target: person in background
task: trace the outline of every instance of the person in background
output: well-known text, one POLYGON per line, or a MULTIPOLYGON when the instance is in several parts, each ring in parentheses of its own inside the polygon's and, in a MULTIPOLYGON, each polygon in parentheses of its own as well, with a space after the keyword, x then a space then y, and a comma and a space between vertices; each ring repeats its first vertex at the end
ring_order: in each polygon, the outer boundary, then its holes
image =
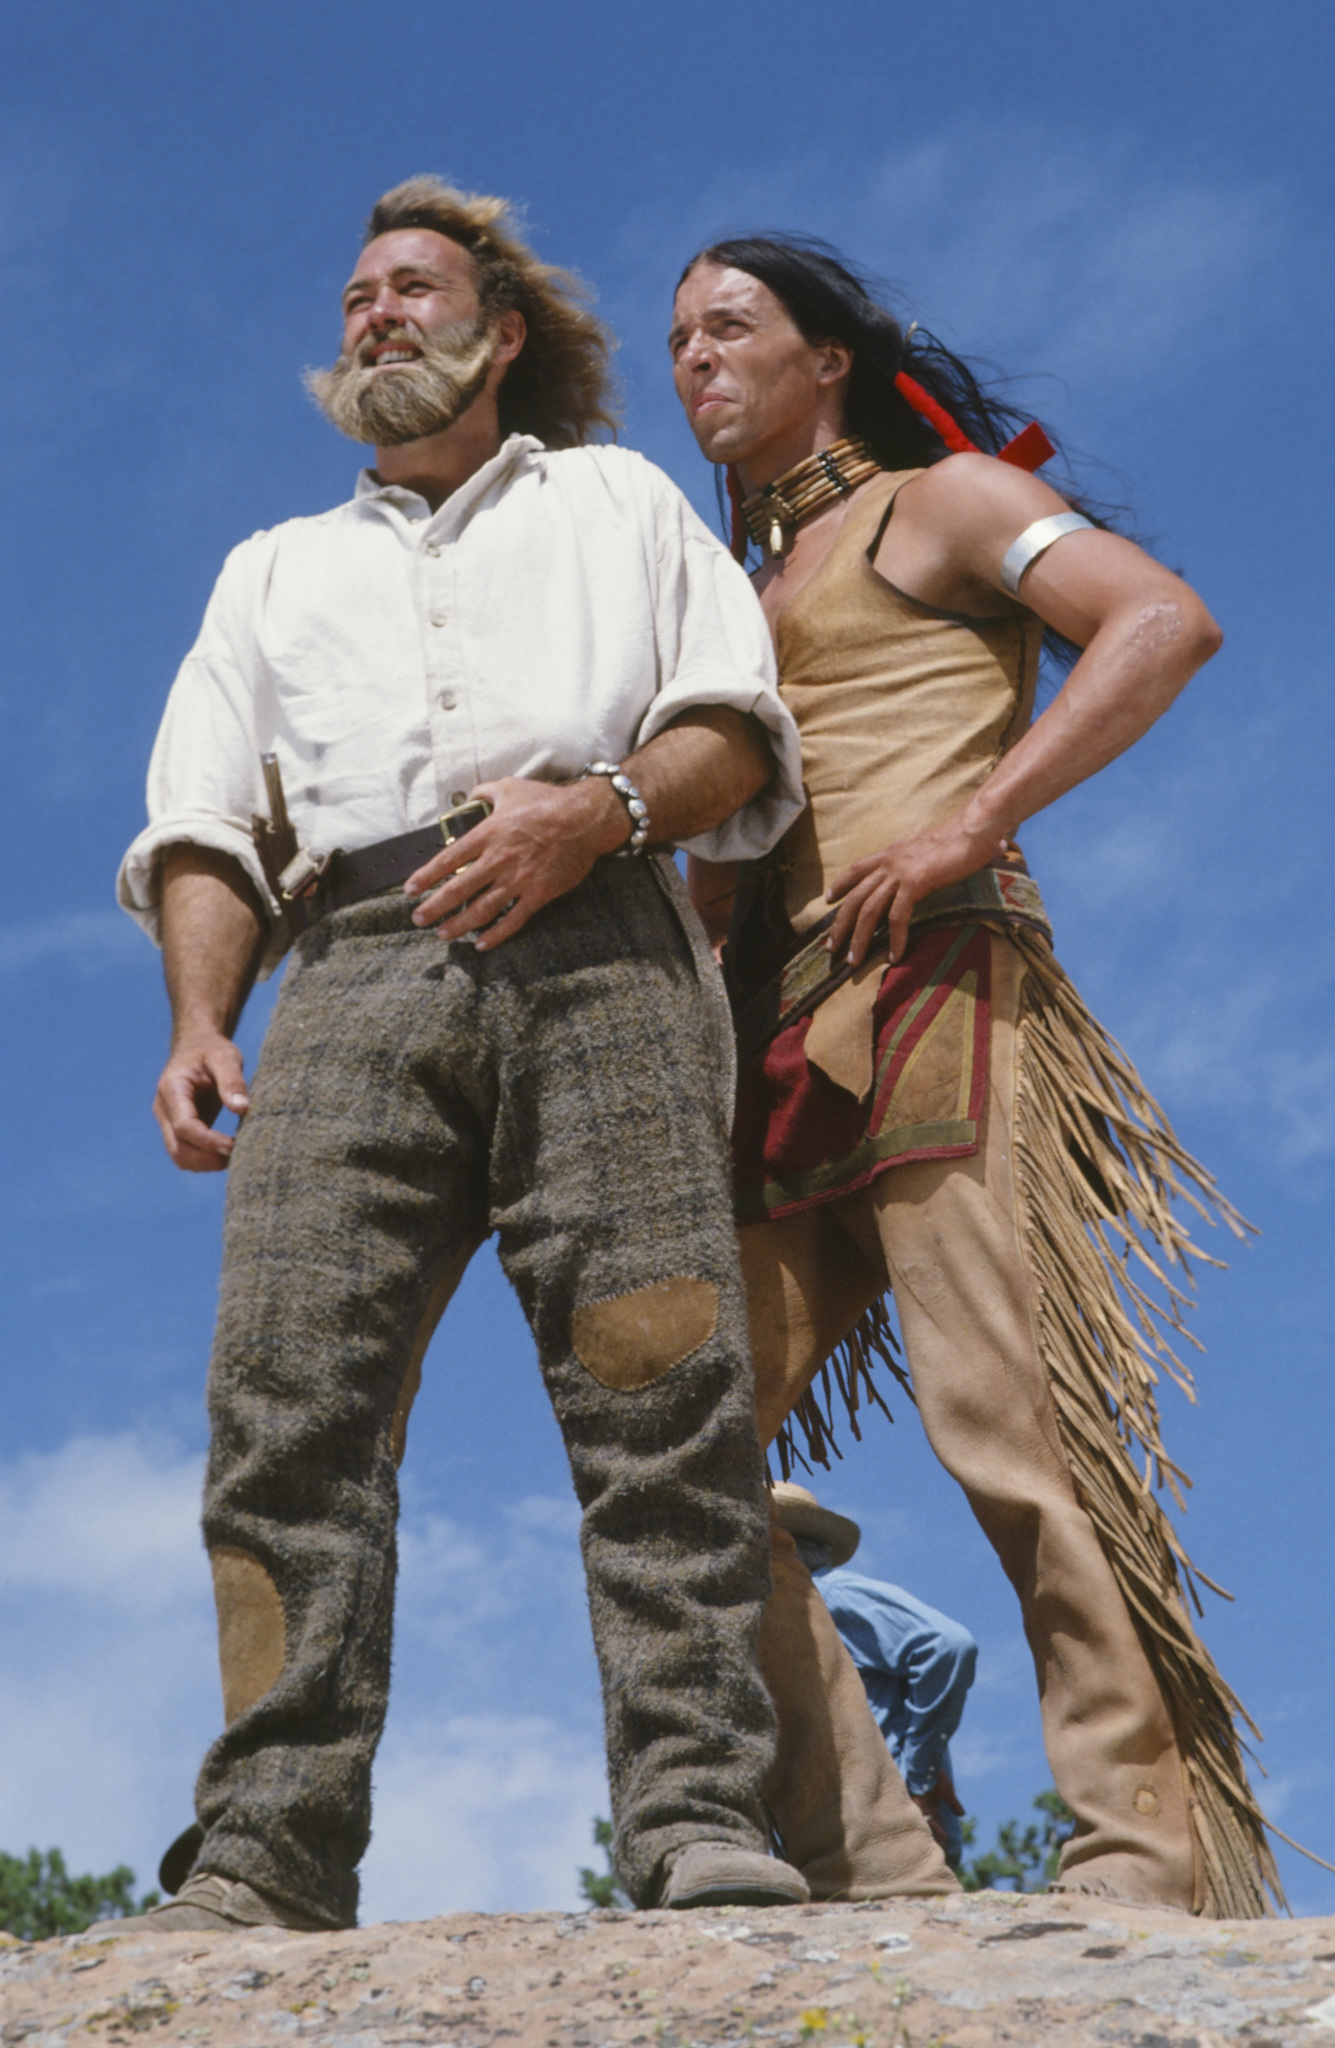
POLYGON ((966 1628, 898 1586, 848 1568, 862 1538, 858 1523, 821 1505, 806 1487, 781 1481, 772 1488, 772 1508, 778 1523, 792 1535, 800 1559, 811 1574, 866 1690, 868 1702, 911 1797, 925 1817, 952 1870, 959 1870, 963 1847, 961 1823, 965 1810, 957 1795, 949 1744, 957 1731, 976 1669, 977 1645, 966 1628))

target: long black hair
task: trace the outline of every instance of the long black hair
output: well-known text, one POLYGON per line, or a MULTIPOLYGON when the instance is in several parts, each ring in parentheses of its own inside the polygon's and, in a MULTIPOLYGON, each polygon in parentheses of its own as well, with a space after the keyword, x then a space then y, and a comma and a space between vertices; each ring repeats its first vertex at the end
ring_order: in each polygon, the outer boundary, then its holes
MULTIPOLYGON (((909 402, 895 382, 905 372, 934 398, 981 451, 995 455, 1032 418, 998 395, 996 377, 987 378, 917 323, 907 328, 873 293, 872 280, 825 241, 796 233, 780 232, 727 238, 702 249, 686 264, 677 288, 701 262, 744 271, 766 286, 783 305, 805 340, 814 345, 836 338, 853 352, 844 423, 846 434, 865 438, 875 459, 888 471, 930 466, 952 452, 936 430, 909 402)), ((1044 634, 1045 651, 1057 669, 1069 668, 1079 650, 1049 627, 1044 634)), ((1073 494, 1064 476, 1059 488, 1072 505, 1100 527, 1111 528, 1115 516, 1107 506, 1096 507, 1073 494)), ((1049 432, 1054 451, 1067 467, 1059 441, 1049 432)), ((722 472, 717 472, 722 511, 722 472)))
POLYGON ((845 432, 864 438, 882 467, 895 470, 930 465, 949 452, 941 438, 896 387, 895 377, 906 371, 941 404, 982 451, 995 454, 1028 420, 986 387, 970 365, 917 324, 906 330, 894 314, 872 296, 870 280, 829 245, 813 237, 784 233, 729 238, 703 249, 689 262, 678 284, 701 262, 744 271, 764 284, 784 306, 805 340, 814 345, 835 338, 853 352, 845 416, 845 432))

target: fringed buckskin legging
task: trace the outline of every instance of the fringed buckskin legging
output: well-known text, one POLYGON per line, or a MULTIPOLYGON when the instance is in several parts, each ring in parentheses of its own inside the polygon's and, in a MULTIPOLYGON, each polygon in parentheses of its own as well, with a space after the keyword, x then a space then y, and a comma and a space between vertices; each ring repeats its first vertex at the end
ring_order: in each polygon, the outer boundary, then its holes
MULTIPOLYGON (((1054 1008, 1079 1002, 1044 948, 1031 958, 999 935, 992 940, 992 1046, 985 1129, 975 1157, 895 1166, 863 1191, 787 1219, 742 1228, 761 1439, 768 1446, 823 1364, 891 1284, 923 1425, 940 1462, 957 1478, 1016 1591, 1038 1678, 1044 1737, 1056 1787, 1077 1816, 1058 1882, 1073 1889, 1222 1915, 1260 1914, 1274 1873, 1231 1723, 1236 1704, 1193 1631, 1178 1590, 1172 1544, 1156 1501, 1144 1492, 1095 1380, 1118 1376, 1128 1405, 1138 1397, 1130 1340, 1078 1209, 1080 1186, 1056 1104, 1016 1103, 1027 1031, 1061 1044, 1054 1008), (1056 1148, 1037 1187, 1025 1119, 1038 1115, 1056 1148), (1138 1629, 1124 1584, 1142 1611, 1138 1629)), ((819 1896, 940 1888, 940 1879, 905 1820, 902 1786, 851 1797, 852 1777, 872 1771, 867 1729, 838 1655, 812 1626, 813 1587, 783 1531, 775 1531, 774 1592, 763 1635, 766 1674, 779 1713, 780 1751, 765 1792, 788 1852, 819 1896)), ((1152 1393, 1140 1391, 1140 1433, 1158 1442, 1152 1393)), ((1196 1172, 1177 1148, 1177 1172, 1196 1172)))
POLYGON ((491 956, 414 929, 397 894, 334 914, 303 936, 275 1013, 230 1171, 220 1312, 208 1390, 212 1429, 203 1526, 215 1574, 228 1727, 206 1756, 196 1793, 205 1838, 194 1867, 246 1882, 330 1927, 355 1922, 358 1866, 369 1836, 371 1764, 386 1712, 396 1559, 397 1459, 426 1344, 472 1252, 490 1229, 531 1326, 583 1511, 581 1539, 603 1692, 618 1871, 637 1903, 652 1903, 671 1852, 705 1838, 763 1851, 769 1841, 758 1785, 774 1754, 774 1723, 755 1649, 769 1579, 763 1467, 755 1430, 742 1289, 730 1213, 722 1090, 691 949, 648 864, 608 861, 491 956))

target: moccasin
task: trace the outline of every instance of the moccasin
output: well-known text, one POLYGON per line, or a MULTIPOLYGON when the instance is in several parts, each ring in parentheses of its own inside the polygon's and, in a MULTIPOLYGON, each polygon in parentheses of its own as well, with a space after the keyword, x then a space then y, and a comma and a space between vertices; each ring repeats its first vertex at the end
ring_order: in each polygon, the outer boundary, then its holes
POLYGON ((232 1932, 245 1927, 274 1926, 303 1931, 330 1931, 329 1924, 304 1915, 243 1882, 207 1872, 187 1879, 176 1898, 143 1914, 112 1922, 98 1923, 95 1931, 100 1939, 108 1935, 190 1932, 232 1932))
POLYGON ((798 1905, 807 1903, 810 1896, 807 1884, 797 1869, 774 1857, 744 1849, 722 1841, 704 1841, 688 1845, 672 1857, 659 1902, 664 1906, 676 1909, 729 1905, 756 1906, 798 1905))

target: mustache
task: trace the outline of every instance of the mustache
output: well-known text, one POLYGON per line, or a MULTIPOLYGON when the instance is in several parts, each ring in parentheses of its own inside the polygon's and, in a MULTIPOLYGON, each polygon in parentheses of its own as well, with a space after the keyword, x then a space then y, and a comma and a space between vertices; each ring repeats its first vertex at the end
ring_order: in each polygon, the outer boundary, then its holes
POLYGON ((465 412, 484 386, 496 344, 492 322, 483 315, 426 333, 409 323, 364 338, 351 353, 343 353, 329 369, 307 369, 303 379, 307 390, 330 423, 354 441, 383 446, 396 446, 443 431, 465 412), (377 368, 372 357, 386 345, 411 347, 419 352, 414 361, 377 368))

